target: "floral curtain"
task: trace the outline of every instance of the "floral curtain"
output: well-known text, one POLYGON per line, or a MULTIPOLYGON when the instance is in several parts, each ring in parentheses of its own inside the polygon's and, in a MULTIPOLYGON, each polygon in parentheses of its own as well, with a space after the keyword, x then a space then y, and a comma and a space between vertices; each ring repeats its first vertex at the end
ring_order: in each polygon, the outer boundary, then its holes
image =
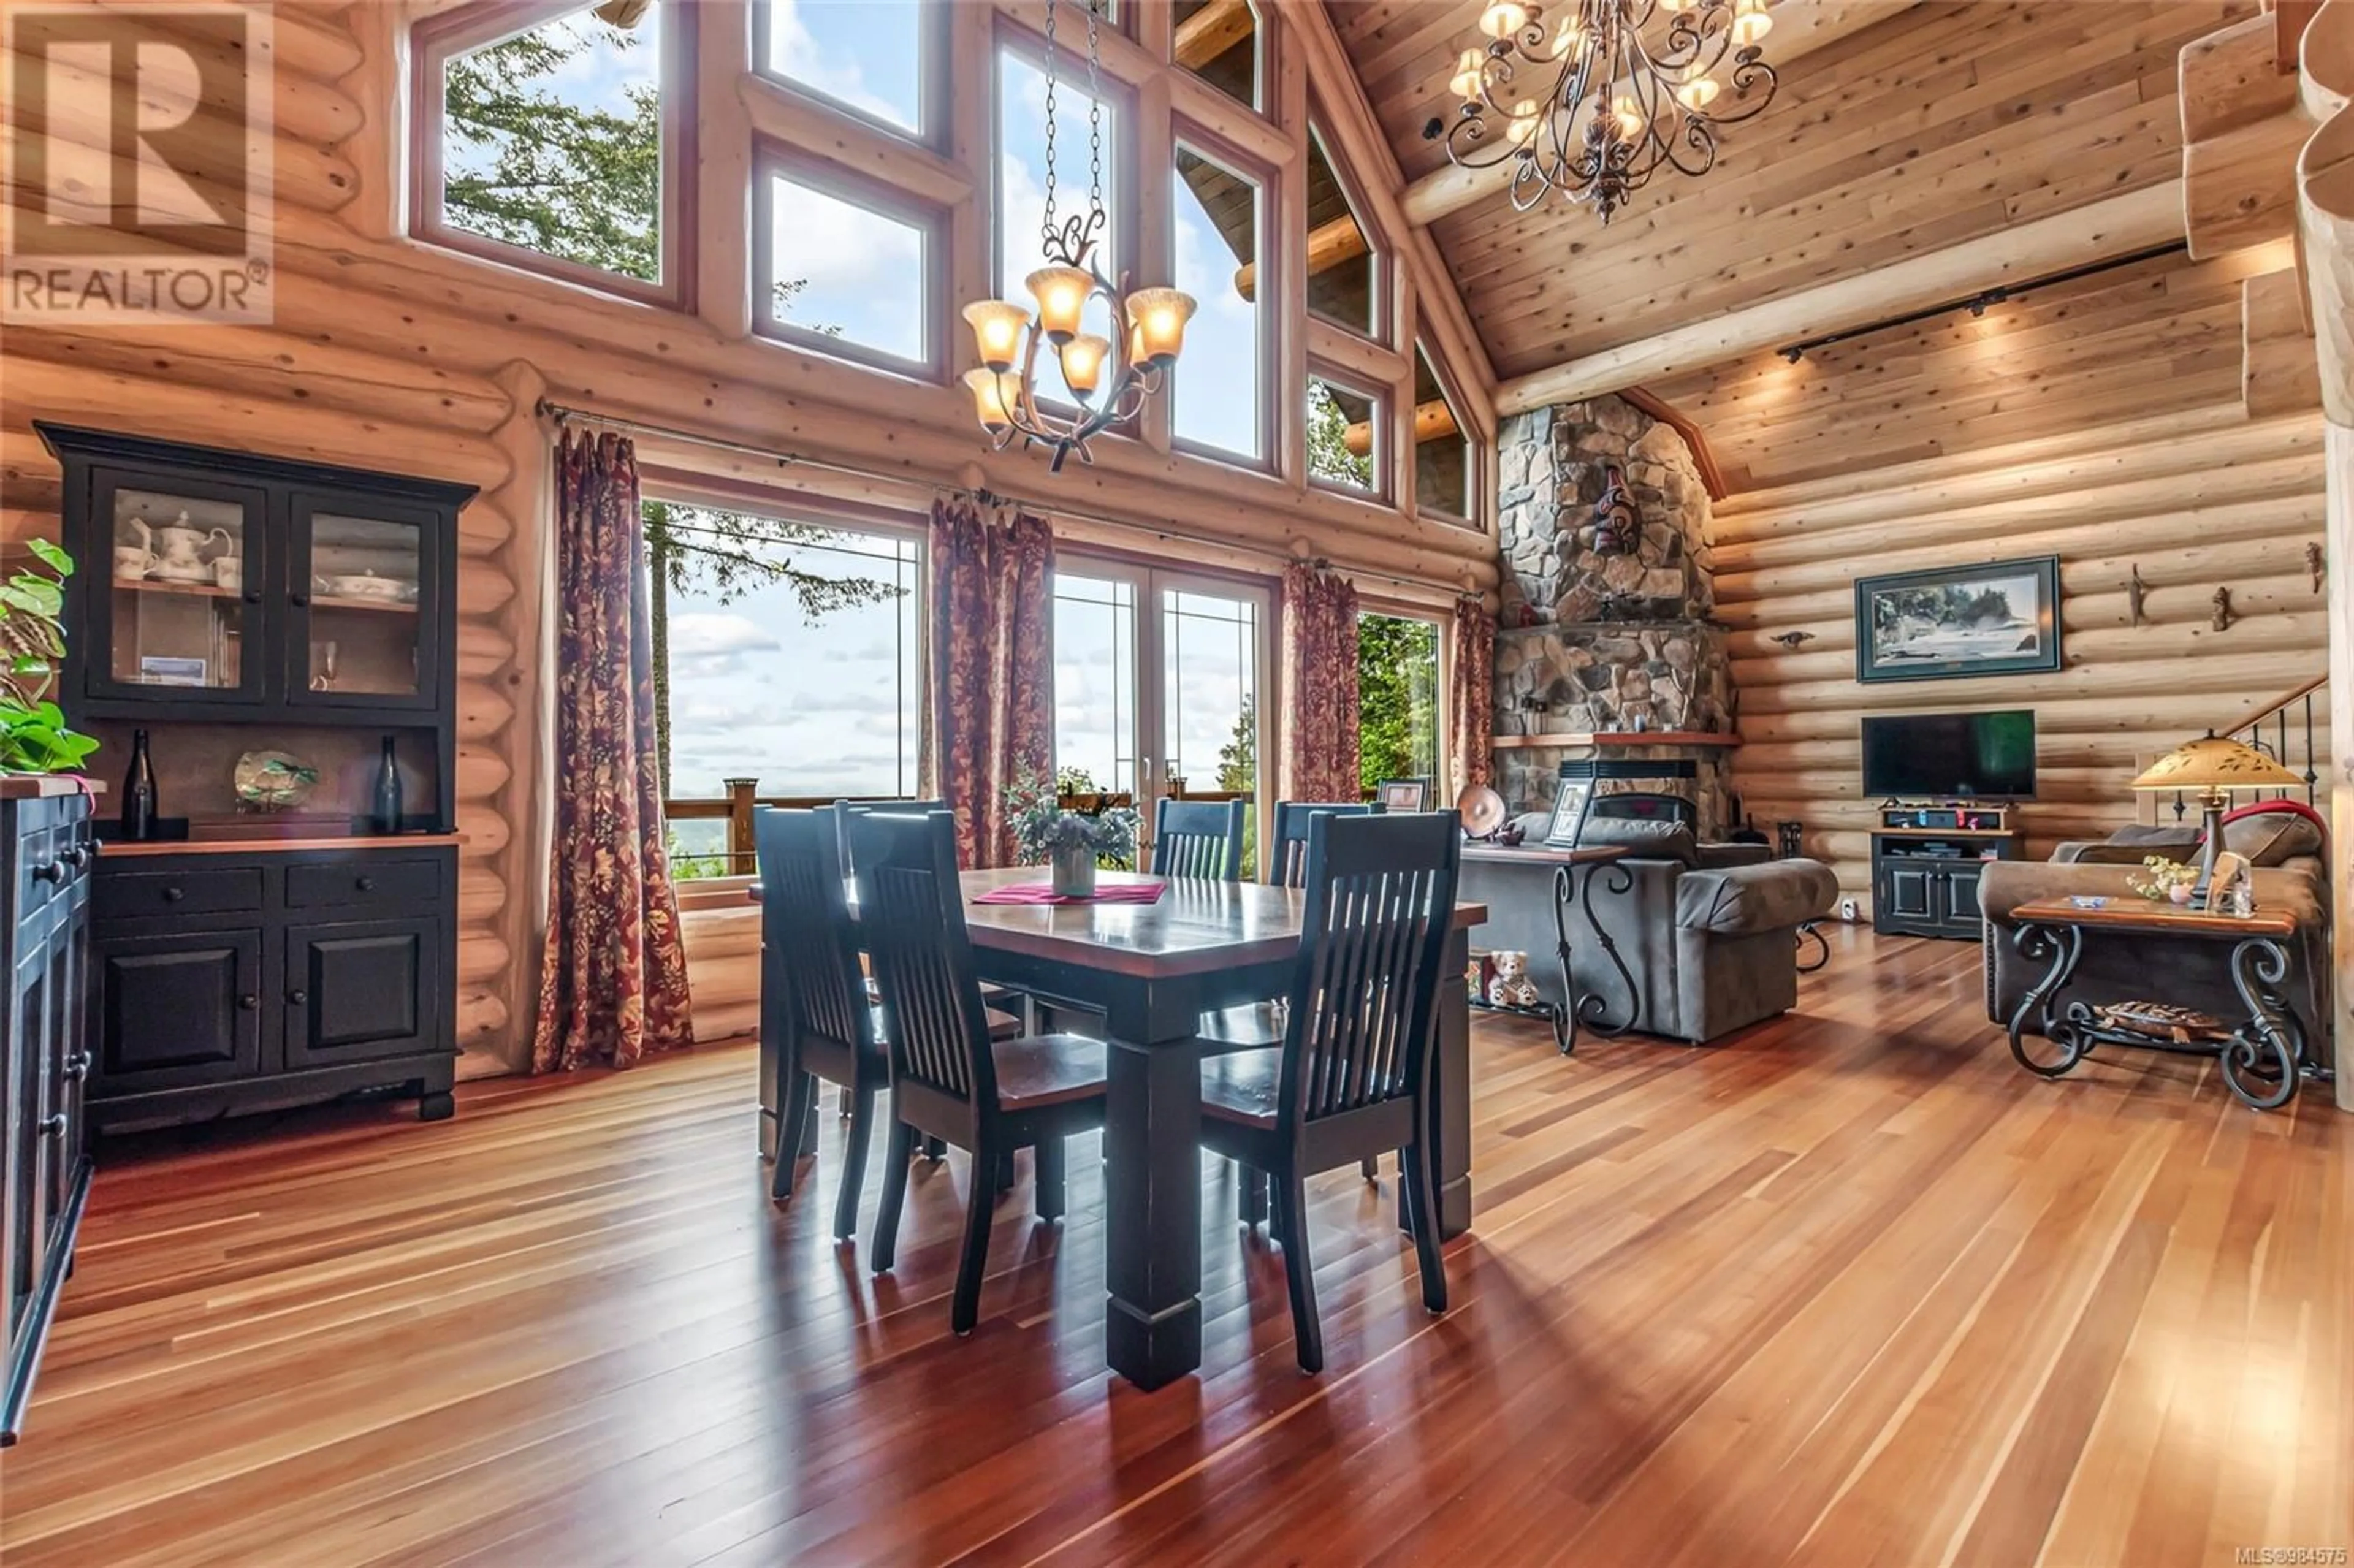
POLYGON ((1360 697, 1358 677, 1358 595, 1352 582, 1314 563, 1299 562, 1287 567, 1283 580, 1282 710, 1284 716, 1279 798, 1289 800, 1345 801, 1360 799, 1360 697))
POLYGON ((555 827, 549 870, 548 926, 533 1048, 533 1071, 569 1070, 586 1065, 629 1065, 644 1054, 693 1044, 685 961, 667 859, 654 736, 649 604, 638 473, 631 442, 619 436, 567 430, 558 458, 557 559, 558 635, 556 678, 555 827))
POLYGON ((1454 680, 1451 758, 1457 789, 1492 782, 1493 660, 1497 629, 1495 620, 1479 600, 1467 598, 1458 601, 1451 625, 1451 660, 1454 680))
POLYGON ((968 868, 1004 866, 1016 862, 1015 836, 1005 800, 1008 786, 1027 776, 1050 776, 1053 769, 1053 537, 1044 519, 1003 507, 984 508, 968 497, 942 495, 931 512, 928 554, 931 683, 927 717, 926 773, 931 790, 957 813, 960 862, 968 868))

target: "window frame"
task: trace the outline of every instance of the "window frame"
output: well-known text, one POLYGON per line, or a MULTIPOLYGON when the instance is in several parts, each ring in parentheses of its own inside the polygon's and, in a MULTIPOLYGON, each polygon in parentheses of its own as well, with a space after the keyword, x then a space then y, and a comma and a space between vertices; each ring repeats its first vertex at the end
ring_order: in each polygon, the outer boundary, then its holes
POLYGON ((698 76, 699 21, 693 0, 664 0, 660 8, 662 63, 659 79, 661 148, 659 281, 649 282, 454 227, 444 216, 445 69, 451 59, 593 7, 595 0, 498 0, 493 4, 453 10, 419 22, 408 34, 411 58, 408 162, 408 237, 423 245, 595 291, 692 313, 696 305, 697 237, 695 83, 698 76))
POLYGON ((1257 287, 1252 303, 1257 316, 1258 454, 1237 452, 1182 435, 1177 428, 1184 361, 1182 355, 1165 380, 1171 449, 1173 452, 1237 469, 1273 475, 1280 472, 1280 445, 1287 420, 1280 408, 1284 394, 1282 328, 1292 263, 1288 246, 1280 245, 1272 232, 1274 217, 1283 210, 1279 169, 1251 155, 1236 144, 1182 113, 1172 112, 1170 120, 1168 180, 1169 276, 1173 285, 1177 206, 1184 183, 1177 160, 1187 151, 1252 184, 1258 193, 1255 234, 1257 287))
POLYGON ((1464 511, 1424 505, 1416 468, 1420 441, 1413 442, 1406 455, 1405 473, 1413 482, 1416 515, 1428 515, 1437 521, 1470 529, 1480 529, 1478 499, 1482 486, 1482 444, 1476 431, 1467 424, 1463 414, 1464 401, 1452 381, 1443 356, 1432 352, 1427 339, 1417 334, 1411 351, 1428 370, 1457 426, 1457 435, 1465 448, 1464 511))
POLYGON ((1310 229, 1299 237, 1302 254, 1302 315, 1384 349, 1394 346, 1398 337, 1397 268, 1366 216, 1366 205, 1343 160, 1333 155, 1330 138, 1321 130, 1327 120, 1320 103, 1311 98, 1300 161, 1303 185, 1310 159, 1320 154, 1340 189, 1350 217, 1365 240, 1370 273, 1369 288, 1374 328, 1371 334, 1317 312, 1312 305, 1312 278, 1306 271, 1310 229))
MULTIPOLYGON (((1310 355, 1307 363, 1307 383, 1320 383, 1371 401, 1373 446, 1370 455, 1374 482, 1363 488, 1307 472, 1308 482, 1313 489, 1360 501, 1393 504, 1397 467, 1389 450, 1394 422, 1391 389, 1353 376, 1327 360, 1310 355)), ((1304 446, 1307 414, 1304 403, 1301 414, 1304 446)))
POLYGON ((1252 52, 1251 101, 1232 98, 1195 68, 1181 63, 1175 57, 1175 34, 1184 24, 1175 16, 1173 0, 1170 6, 1171 48, 1170 67, 1206 88, 1231 105, 1273 123, 1268 101, 1273 62, 1266 9, 1261 0, 1242 0, 1251 17, 1250 48, 1252 52))
POLYGON ((917 126, 914 131, 769 69, 770 18, 776 0, 751 0, 750 74, 826 112, 837 114, 894 140, 946 154, 954 116, 949 100, 951 39, 948 11, 957 0, 919 0, 917 95, 917 126))
POLYGON ((948 213, 896 187, 828 164, 783 143, 757 135, 753 138, 751 209, 747 284, 753 296, 752 334, 758 338, 913 379, 945 386, 951 355, 948 305, 950 234, 948 213), (775 183, 779 177, 915 229, 921 238, 921 306, 926 354, 919 360, 775 319, 770 295, 775 273, 773 249, 775 183))

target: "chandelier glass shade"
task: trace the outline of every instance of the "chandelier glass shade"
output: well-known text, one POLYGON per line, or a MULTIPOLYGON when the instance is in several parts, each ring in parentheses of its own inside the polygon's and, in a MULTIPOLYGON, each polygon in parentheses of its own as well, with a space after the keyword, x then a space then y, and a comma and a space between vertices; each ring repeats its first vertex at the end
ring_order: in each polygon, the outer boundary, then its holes
POLYGON ((1522 0, 1493 0, 1479 18, 1485 44, 1464 49, 1449 84, 1461 104, 1451 121, 1432 118, 1425 137, 1445 139, 1449 158, 1458 165, 1484 170, 1510 162, 1511 202, 1525 212, 1553 192, 1594 206, 1604 223, 1663 167, 1698 177, 1713 168, 1719 128, 1753 118, 1771 103, 1779 81, 1759 46, 1772 26, 1766 0, 1569 0, 1552 13, 1522 0))
POLYGON ((1129 289, 1127 273, 1115 283, 1095 265, 1094 256, 1108 222, 1102 200, 1097 31, 1100 0, 1087 1, 1091 185, 1087 209, 1057 225, 1055 204, 1055 0, 1047 0, 1045 10, 1045 173, 1041 266, 1023 280, 1035 308, 1002 299, 974 302, 961 313, 973 331, 980 366, 963 377, 974 398, 976 417, 998 450, 1016 439, 1051 448, 1050 471, 1059 472, 1071 451, 1091 463, 1087 441, 1094 434, 1138 416, 1182 351, 1185 328, 1197 305, 1191 296, 1172 288, 1129 289), (1041 353, 1051 354, 1071 401, 1041 397, 1038 377, 1041 353), (1089 305, 1100 301, 1107 331, 1087 331, 1089 305))

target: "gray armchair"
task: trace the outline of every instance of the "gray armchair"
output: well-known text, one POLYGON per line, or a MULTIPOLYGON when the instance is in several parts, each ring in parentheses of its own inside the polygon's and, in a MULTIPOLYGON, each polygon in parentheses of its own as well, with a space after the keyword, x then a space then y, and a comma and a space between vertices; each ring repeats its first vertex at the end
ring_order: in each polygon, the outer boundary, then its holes
MULTIPOLYGON (((1585 842, 1628 842, 1634 853, 1598 873, 1592 905, 1633 980, 1634 1031, 1703 1044, 1790 1010, 1797 997, 1797 927, 1830 914, 1837 885, 1829 869, 1812 860, 1774 860, 1764 845, 1697 843, 1681 825, 1596 819, 1587 824, 1585 842)), ((1463 896, 1485 901, 1491 911, 1479 945, 1529 951, 1532 977, 1548 1002, 1567 1005, 1555 951, 1553 865, 1536 852, 1524 863, 1497 855, 1462 863, 1463 896)), ((1569 914, 1572 964, 1581 988, 1601 995, 1612 1025, 1628 1018, 1628 988, 1580 909, 1569 914)))

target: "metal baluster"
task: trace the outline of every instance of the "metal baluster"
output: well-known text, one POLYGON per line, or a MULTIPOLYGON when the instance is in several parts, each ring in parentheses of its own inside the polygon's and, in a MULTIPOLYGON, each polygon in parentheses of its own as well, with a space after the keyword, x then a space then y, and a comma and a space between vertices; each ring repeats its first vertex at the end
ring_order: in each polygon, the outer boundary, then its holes
POLYGON ((2308 806, 2317 806, 2318 776, 2316 767, 2316 750, 2314 739, 2313 696, 2309 691, 2303 699, 2306 755, 2304 775, 2308 806))
MULTIPOLYGON (((2285 749, 2288 733, 2285 705, 2275 713, 2276 729, 2276 746, 2274 759, 2285 767, 2285 749)), ((2285 789, 2275 789, 2272 798, 2277 800, 2285 800, 2288 797, 2285 789)))

